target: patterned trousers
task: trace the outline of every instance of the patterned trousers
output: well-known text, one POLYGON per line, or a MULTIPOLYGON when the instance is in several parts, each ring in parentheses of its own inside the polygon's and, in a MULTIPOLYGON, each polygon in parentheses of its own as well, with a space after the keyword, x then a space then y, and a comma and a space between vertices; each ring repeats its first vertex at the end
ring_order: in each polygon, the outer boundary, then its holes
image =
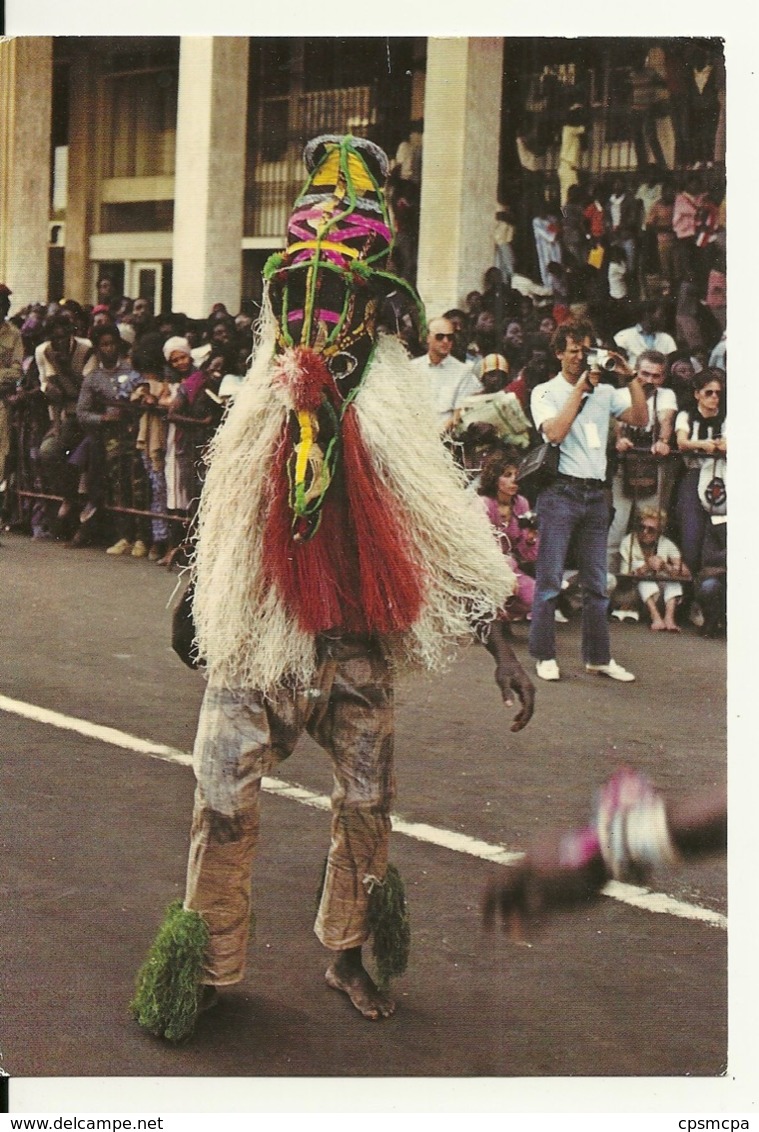
MULTIPOLYGON (((150 510, 159 515, 165 514, 167 506, 167 489, 165 471, 156 471, 150 458, 146 452, 142 450, 141 454, 143 466, 148 477, 150 485, 150 510)), ((169 524, 166 518, 152 518, 151 523, 151 528, 153 542, 167 542, 169 538, 169 524)))
POLYGON ((333 763, 332 826, 325 881, 314 930, 326 948, 341 950, 361 945, 368 937, 367 917, 372 878, 382 880, 386 872, 391 803, 395 795, 393 760, 393 691, 387 660, 381 645, 372 638, 357 635, 323 636, 318 640, 319 669, 312 688, 297 693, 285 687, 266 699, 258 691, 232 690, 209 682, 202 705, 194 752, 194 768, 197 781, 184 907, 201 913, 211 932, 204 981, 216 985, 229 985, 243 979, 251 912, 251 872, 259 828, 259 799, 261 778, 291 753, 303 729, 330 754, 333 763))

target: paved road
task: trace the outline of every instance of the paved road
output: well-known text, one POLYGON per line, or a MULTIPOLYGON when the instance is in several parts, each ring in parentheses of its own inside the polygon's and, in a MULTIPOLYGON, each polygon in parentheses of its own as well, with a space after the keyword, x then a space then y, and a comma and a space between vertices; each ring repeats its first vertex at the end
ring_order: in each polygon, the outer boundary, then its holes
MULTIPOLYGON (((314 897, 326 844, 329 815, 277 793, 265 795, 262 840, 256 871, 257 930, 247 979, 201 1025, 194 1042, 176 1050, 140 1032, 126 1011, 134 979, 167 902, 181 894, 194 780, 189 767, 2 709, 0 715, 3 876, 2 1011, 0 1042, 5 1068, 15 1077, 385 1078, 714 1077, 727 1071, 727 932, 709 921, 647 911, 610 897, 553 918, 522 948, 480 930, 477 907, 482 886, 496 866, 471 854, 395 833, 392 854, 406 881, 414 929, 410 970, 396 985, 399 1013, 379 1026, 362 1021, 322 980, 324 955, 311 930, 314 897)), ((398 816, 516 851, 544 825, 584 822, 594 789, 622 761, 647 771, 668 791, 725 780, 725 647, 692 634, 653 637, 641 625, 613 627, 614 654, 639 676, 634 686, 618 685, 584 673, 578 660, 579 626, 560 628, 561 683, 540 686, 535 718, 523 734, 511 736, 485 651, 472 646, 444 677, 401 685, 397 698, 398 816)), ((4 698, 121 731, 186 753, 191 747, 203 680, 182 666, 168 646, 168 601, 177 578, 143 561, 111 560, 98 550, 70 552, 55 544, 4 535, 2 550, 0 693, 4 698)), ((726 912, 726 861, 712 859, 655 878, 658 890, 719 920, 726 912)), ((280 777, 322 796, 330 791, 328 759, 306 740, 281 770, 280 777)))

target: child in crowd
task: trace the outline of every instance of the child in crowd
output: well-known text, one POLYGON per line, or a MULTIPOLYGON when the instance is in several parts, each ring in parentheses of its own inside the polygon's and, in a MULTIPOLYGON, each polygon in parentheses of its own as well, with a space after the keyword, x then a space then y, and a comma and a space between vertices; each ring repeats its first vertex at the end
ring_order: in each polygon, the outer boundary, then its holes
POLYGON ((166 411, 172 397, 171 388, 160 365, 150 363, 146 360, 140 367, 137 378, 133 381, 129 400, 143 405, 145 409, 140 418, 136 443, 151 487, 151 501, 150 508, 156 517, 151 520, 152 540, 148 556, 150 561, 165 563, 169 540, 169 523, 166 517, 167 493, 165 468, 167 437, 166 411))

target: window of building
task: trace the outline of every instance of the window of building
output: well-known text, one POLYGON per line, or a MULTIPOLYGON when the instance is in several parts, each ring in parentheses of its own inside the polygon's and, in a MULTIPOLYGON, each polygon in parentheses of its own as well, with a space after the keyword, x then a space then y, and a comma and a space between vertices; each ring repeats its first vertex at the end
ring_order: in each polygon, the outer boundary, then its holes
POLYGON ((305 174, 300 157, 306 140, 323 133, 352 134, 373 139, 392 155, 409 128, 413 40, 403 38, 324 38, 252 39, 250 48, 247 156, 244 229, 246 236, 282 238, 291 203, 302 186, 305 174))
POLYGON ((103 145, 103 175, 107 178, 126 178, 171 175, 175 172, 175 153, 178 83, 178 56, 170 64, 163 59, 158 63, 148 56, 133 60, 128 56, 116 56, 111 62, 115 69, 109 69, 102 80, 104 116, 103 145), (130 62, 134 69, 124 69, 130 62))
POLYGON ((53 216, 64 216, 67 204, 68 172, 69 114, 69 94, 70 68, 68 64, 57 62, 53 69, 51 116, 51 166, 52 174, 50 182, 51 196, 51 211, 53 216))
POLYGON ((169 232, 173 230, 174 210, 174 200, 109 203, 101 205, 100 216, 100 229, 101 233, 156 232, 169 232))

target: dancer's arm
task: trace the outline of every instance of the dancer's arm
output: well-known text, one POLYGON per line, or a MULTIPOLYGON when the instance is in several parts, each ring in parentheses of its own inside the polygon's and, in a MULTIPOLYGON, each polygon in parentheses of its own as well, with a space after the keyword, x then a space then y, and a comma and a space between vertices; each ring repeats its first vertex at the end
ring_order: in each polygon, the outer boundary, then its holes
MULTIPOLYGON (((521 938, 524 919, 543 910, 574 905, 594 898, 614 875, 609 837, 604 853, 597 823, 582 829, 549 833, 532 844, 521 862, 490 882, 485 892, 482 906, 485 925, 491 927, 498 915, 515 938, 521 938)), ((636 811, 638 820, 626 818, 614 829, 617 842, 620 832, 627 843, 622 854, 626 864, 644 871, 653 867, 658 859, 672 861, 672 851, 681 858, 692 858, 727 849, 727 801, 725 788, 709 788, 665 803, 663 828, 657 826, 656 811, 649 808, 648 820, 640 821, 640 808, 636 811)))
POLYGON ((495 679, 500 689, 506 706, 512 706, 515 693, 521 703, 521 707, 511 726, 512 732, 518 732, 526 726, 533 714, 535 690, 534 685, 516 657, 507 637, 507 630, 504 622, 497 620, 480 629, 480 638, 496 662, 495 679))

